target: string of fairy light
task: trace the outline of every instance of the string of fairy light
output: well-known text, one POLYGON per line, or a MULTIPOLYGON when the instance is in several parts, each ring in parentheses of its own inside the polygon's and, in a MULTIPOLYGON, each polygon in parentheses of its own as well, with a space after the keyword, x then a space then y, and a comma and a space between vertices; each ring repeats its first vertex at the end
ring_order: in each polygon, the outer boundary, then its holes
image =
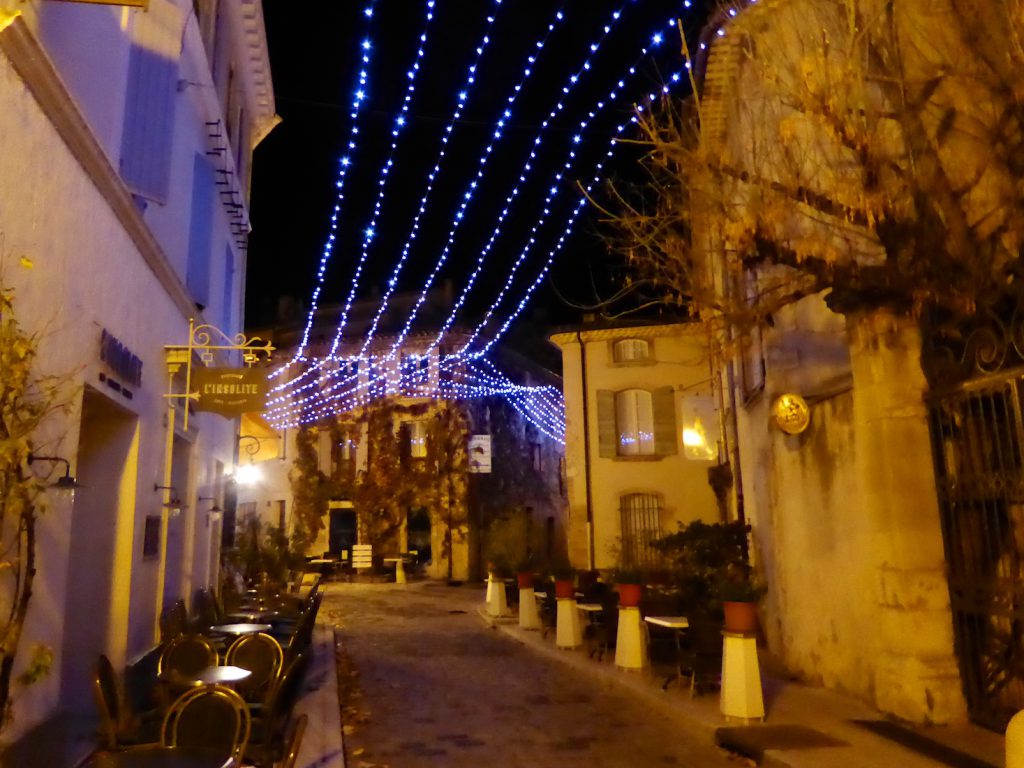
MULTIPOLYGON (((393 172, 427 46, 436 0, 426 0, 418 49, 409 69, 403 101, 392 122, 390 149, 378 172, 376 200, 368 224, 362 228, 361 249, 328 353, 320 356, 309 355, 309 339, 323 291, 328 264, 335 249, 348 171, 359 157, 360 115, 368 97, 370 61, 374 45, 369 29, 379 0, 372 0, 363 11, 369 28, 359 44, 360 68, 349 114, 351 122, 346 150, 339 163, 336 200, 306 323, 291 360, 271 374, 275 381, 265 415, 278 429, 319 422, 383 397, 399 395, 453 399, 501 397, 540 432, 557 441, 564 441, 565 408, 558 388, 517 384, 488 357, 491 351, 525 309, 571 235, 592 190, 599 183, 627 128, 638 119, 634 116, 617 127, 585 184, 572 178, 581 150, 592 144, 587 131, 603 109, 620 101, 638 66, 635 62, 578 122, 562 162, 550 176, 539 214, 494 300, 473 328, 459 328, 457 319, 504 230, 507 217, 540 165, 538 151, 552 122, 563 110, 570 94, 592 69, 593 61, 631 3, 615 11, 580 63, 561 87, 561 93, 537 131, 516 181, 507 195, 489 238, 479 251, 465 283, 440 328, 411 337, 417 315, 453 249, 459 231, 483 183, 489 163, 513 119, 517 97, 523 93, 553 32, 566 15, 560 8, 534 46, 496 121, 455 211, 443 246, 400 330, 377 342, 375 336, 412 250, 464 110, 481 75, 480 65, 493 36, 501 0, 493 0, 485 28, 440 138, 440 146, 411 225, 375 315, 357 353, 338 353, 387 197, 388 180, 393 172), (548 223, 558 197, 568 189, 578 194, 555 241, 535 267, 535 273, 511 309, 503 309, 548 223)), ((685 78, 678 72, 662 85, 634 102, 639 112, 685 78)), ((641 50, 641 59, 664 40, 664 29, 658 29, 641 50)), ((355 348, 355 339, 345 343, 355 348)))

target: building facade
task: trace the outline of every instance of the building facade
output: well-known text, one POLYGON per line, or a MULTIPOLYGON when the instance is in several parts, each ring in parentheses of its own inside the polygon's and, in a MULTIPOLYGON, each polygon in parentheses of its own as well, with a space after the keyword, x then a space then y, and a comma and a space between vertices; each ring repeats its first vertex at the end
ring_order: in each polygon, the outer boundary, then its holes
POLYGON ((881 13, 881 3, 754 2, 706 34, 707 64, 702 107, 702 148, 717 166, 731 168, 730 182, 701 191, 708 216, 695 224, 699 243, 729 273, 728 254, 777 253, 744 272, 746 298, 797 287, 800 264, 818 264, 827 279, 805 283, 732 362, 744 510, 753 527, 753 554, 769 586, 763 613, 769 646, 790 670, 813 682, 855 694, 883 711, 915 722, 950 722, 967 718, 999 730, 1024 704, 1024 682, 1012 660, 1021 653, 1015 606, 1023 552, 1017 486, 1022 438, 1016 394, 1022 368, 1016 341, 1017 303, 999 300, 950 334, 932 321, 951 306, 932 302, 957 269, 929 270, 928 265, 956 263, 954 221, 960 220, 972 244, 960 264, 986 278, 999 273, 985 255, 1020 241, 1015 173, 987 139, 1017 107, 1001 103, 1002 73, 974 69, 973 44, 1000 51, 1014 80, 1021 71, 1012 32, 997 14, 966 17, 953 3, 909 2, 881 13), (808 407, 803 430, 777 429, 774 407, 782 395, 801 395, 808 407), (892 235, 906 226, 934 245, 896 258, 892 235), (958 117, 943 129, 917 131, 924 113, 958 117), (741 242, 750 221, 756 221, 756 243, 741 242), (860 57, 865 50, 899 52, 889 58, 860 57), (923 163, 936 172, 926 178, 909 171, 923 163), (854 26, 867 18, 886 19, 878 25, 854 26), (896 97, 884 84, 899 81, 901 90, 896 97), (950 205, 932 220, 933 206, 950 205), (873 176, 876 160, 888 170, 873 176), (910 309, 922 294, 925 308, 910 309), (963 367, 951 378, 939 372, 963 367))
POLYGON ((647 324, 592 324, 552 334, 550 340, 562 351, 566 425, 566 471, 569 503, 568 538, 571 563, 578 568, 649 567, 661 565, 650 541, 677 530, 677 524, 701 520, 709 522, 725 519, 725 500, 719 501, 709 482, 709 472, 725 454, 705 332, 699 323, 647 324))
MULTIPOLYGON (((538 564, 565 552, 565 509, 561 407, 556 398, 558 377, 506 349, 491 355, 504 377, 481 376, 464 363, 453 363, 451 354, 469 335, 454 327, 436 344, 437 331, 421 330, 406 335, 396 350, 391 350, 416 296, 396 294, 382 315, 370 344, 362 347, 379 302, 370 300, 352 305, 344 337, 328 366, 338 375, 322 385, 348 378, 352 392, 322 413, 304 411, 272 396, 266 419, 281 426, 279 456, 256 455, 252 480, 239 485, 237 515, 257 514, 263 523, 293 530, 307 489, 322 488, 313 514, 322 526, 305 554, 340 556, 356 544, 371 544, 379 557, 415 551, 430 578, 474 579, 486 574, 486 562, 498 560, 510 568, 529 554, 538 564), (551 406, 551 415, 538 420, 531 409, 538 404, 551 406)), ((320 360, 328 355, 341 308, 321 307, 311 325, 305 357, 320 360)), ((285 325, 259 334, 273 337, 281 361, 293 358, 303 330, 285 325)), ((452 302, 441 291, 430 294, 420 313, 426 327, 437 327, 452 302)), ((293 401, 309 395, 299 390, 293 401)))
MULTIPOLYGON (((11 738, 57 712, 93 712, 91 677, 99 653, 107 655, 117 669, 154 646, 160 610, 217 579, 221 523, 208 510, 222 502, 225 477, 234 465, 235 423, 219 416, 195 413, 184 430, 182 401, 167 399, 169 370, 164 345, 186 344, 191 321, 213 324, 231 336, 242 327, 251 151, 276 122, 260 0, 150 0, 147 10, 110 5, 40 2, 0 4, 0 285, 14 292, 14 311, 23 328, 39 337, 38 374, 57 378, 62 404, 30 442, 34 453, 64 459, 82 487, 72 498, 49 492, 50 511, 39 519, 36 580, 15 674, 24 668, 35 645, 53 651, 52 671, 38 683, 17 689, 11 738)), ((36 461, 29 470, 46 476, 54 464, 36 461)))

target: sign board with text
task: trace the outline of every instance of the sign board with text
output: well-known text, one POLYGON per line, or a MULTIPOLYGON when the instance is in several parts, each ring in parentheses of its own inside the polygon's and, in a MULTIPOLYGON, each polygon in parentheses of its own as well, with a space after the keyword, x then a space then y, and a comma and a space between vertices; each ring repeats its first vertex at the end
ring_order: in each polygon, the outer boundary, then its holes
POLYGON ((263 410, 268 388, 267 374, 265 370, 257 368, 241 368, 195 367, 192 372, 192 390, 197 396, 195 403, 196 410, 213 412, 226 416, 233 416, 248 412, 259 412, 263 410))
POLYGON ((491 473, 491 437, 488 433, 483 435, 473 435, 469 437, 468 448, 469 458, 468 460, 470 473, 491 473))

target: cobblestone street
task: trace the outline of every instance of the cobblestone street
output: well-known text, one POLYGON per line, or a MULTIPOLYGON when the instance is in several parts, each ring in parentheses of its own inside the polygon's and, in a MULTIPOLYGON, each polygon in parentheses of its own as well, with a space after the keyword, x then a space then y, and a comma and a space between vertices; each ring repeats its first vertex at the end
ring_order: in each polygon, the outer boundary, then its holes
POLYGON ((482 624, 475 610, 483 597, 483 587, 454 588, 434 583, 418 583, 399 588, 392 584, 329 584, 322 614, 337 627, 341 645, 358 676, 355 683, 361 694, 350 697, 345 739, 349 768, 416 768, 420 766, 474 766, 592 768, 667 766, 737 766, 743 763, 708 744, 689 744, 679 725, 627 693, 544 658, 482 624))

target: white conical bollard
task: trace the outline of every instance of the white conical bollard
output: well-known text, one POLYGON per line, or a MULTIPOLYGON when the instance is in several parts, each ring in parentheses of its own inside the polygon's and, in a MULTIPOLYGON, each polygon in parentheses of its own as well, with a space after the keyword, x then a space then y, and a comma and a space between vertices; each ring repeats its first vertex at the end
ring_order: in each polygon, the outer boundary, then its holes
POLYGON ((503 580, 497 578, 490 574, 488 578, 487 607, 488 615, 492 617, 500 617, 508 615, 507 603, 505 593, 505 586, 503 580))
POLYGON ((1008 723, 1005 733, 1005 768, 1024 768, 1024 709, 1013 716, 1008 723))
POLYGON ((520 628, 528 630, 537 630, 541 629, 541 622, 536 599, 535 592, 533 587, 527 587, 519 589, 519 624, 520 628))

